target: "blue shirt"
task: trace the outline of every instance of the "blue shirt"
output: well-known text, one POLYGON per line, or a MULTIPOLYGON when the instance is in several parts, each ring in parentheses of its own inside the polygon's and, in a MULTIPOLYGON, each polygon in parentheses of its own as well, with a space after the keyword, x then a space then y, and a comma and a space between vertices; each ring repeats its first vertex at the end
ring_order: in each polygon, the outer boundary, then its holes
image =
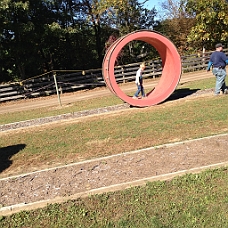
POLYGON ((210 57, 210 61, 209 61, 207 70, 210 70, 210 67, 213 65, 214 68, 223 67, 227 66, 225 65, 228 64, 228 58, 224 52, 216 51, 212 53, 210 57))

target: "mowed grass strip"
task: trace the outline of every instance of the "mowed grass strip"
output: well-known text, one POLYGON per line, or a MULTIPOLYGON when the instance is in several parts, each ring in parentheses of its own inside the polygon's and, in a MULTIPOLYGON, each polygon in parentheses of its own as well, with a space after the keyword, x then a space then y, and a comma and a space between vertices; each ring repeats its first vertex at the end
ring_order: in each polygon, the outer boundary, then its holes
MULTIPOLYGON (((12 112, 5 114, 0 114, 0 125, 5 124, 17 122, 22 121, 39 118, 54 116, 68 113, 72 113, 80 111, 87 110, 104 107, 113 105, 120 104, 123 102, 115 96, 112 96, 108 95, 110 96, 105 96, 101 98, 93 98, 91 99, 78 101, 69 105, 63 105, 62 107, 58 106, 54 106, 38 108, 34 109, 28 111, 12 112)), ((34 102, 36 102, 35 99, 34 102)))
POLYGON ((24 211, 7 217, 0 217, 0 227, 9 228, 23 227, 50 228, 63 228, 79 227, 84 228, 91 227, 95 228, 108 227, 126 228, 124 227, 141 228, 165 228, 176 227, 183 228, 190 227, 201 228, 228 227, 228 195, 227 191, 228 175, 228 168, 219 168, 221 169, 210 170, 197 174, 190 174, 167 181, 163 182, 159 181, 149 183, 143 187, 136 187, 121 191, 93 196, 66 202, 62 204, 54 204, 50 205, 45 208, 27 212, 24 211))
POLYGON ((220 96, 218 97, 210 96, 196 99, 182 100, 175 102, 167 102, 161 105, 142 109, 129 109, 116 113, 96 116, 62 124, 54 124, 5 133, 1 133, 0 146, 2 149, 12 146, 19 147, 23 144, 23 148, 12 155, 10 159, 12 163, 9 167, 1 172, 0 177, 32 171, 48 167, 51 167, 103 156, 154 146, 162 144, 228 132, 228 96, 220 96))

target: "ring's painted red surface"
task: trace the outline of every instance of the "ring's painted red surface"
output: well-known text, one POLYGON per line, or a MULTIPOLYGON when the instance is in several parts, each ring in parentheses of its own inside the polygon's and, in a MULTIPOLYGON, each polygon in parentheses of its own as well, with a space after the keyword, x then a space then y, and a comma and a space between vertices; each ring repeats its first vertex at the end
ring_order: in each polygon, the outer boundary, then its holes
POLYGON ((175 46, 169 39, 157 32, 149 30, 139 30, 124 36, 115 41, 108 49, 104 58, 102 70, 104 79, 107 86, 111 91, 121 99, 131 105, 136 106, 143 107, 155 105, 162 102, 168 98, 174 91, 176 87, 179 82, 181 75, 181 59, 179 54, 175 46), (123 92, 119 87, 116 81, 115 76, 114 70, 116 59, 123 47, 133 40, 140 40, 150 44, 152 46, 157 50, 162 60, 162 64, 163 68, 161 77, 157 85, 153 91, 149 92, 147 98, 143 99, 134 99, 123 92))

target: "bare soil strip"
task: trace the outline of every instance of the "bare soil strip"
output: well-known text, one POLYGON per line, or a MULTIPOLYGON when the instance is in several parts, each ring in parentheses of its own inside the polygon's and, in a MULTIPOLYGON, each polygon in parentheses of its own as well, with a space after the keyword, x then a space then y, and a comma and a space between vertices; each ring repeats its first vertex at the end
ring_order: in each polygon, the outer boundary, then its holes
POLYGON ((48 169, 41 171, 21 175, 2 179, 0 179, 0 193, 1 197, 0 202, 1 206, 0 215, 6 215, 23 210, 43 207, 49 203, 60 202, 69 199, 73 199, 91 194, 95 194, 110 191, 121 190, 131 186, 140 185, 144 184, 149 181, 169 179, 190 172, 199 172, 205 169, 228 165, 227 150, 227 146, 228 134, 224 134, 205 138, 164 145, 102 158, 82 162, 61 167, 48 169))

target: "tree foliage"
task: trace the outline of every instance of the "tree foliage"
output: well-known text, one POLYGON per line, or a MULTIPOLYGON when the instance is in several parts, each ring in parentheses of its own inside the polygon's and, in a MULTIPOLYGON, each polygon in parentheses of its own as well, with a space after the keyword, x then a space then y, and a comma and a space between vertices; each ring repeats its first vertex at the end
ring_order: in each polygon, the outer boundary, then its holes
MULTIPOLYGON (((162 7, 165 13, 163 18, 159 21, 156 18, 158 11, 154 8, 150 9, 144 8, 143 4, 136 0, 0 0, 0 82, 17 80, 21 80, 56 69, 63 69, 68 70, 73 69, 77 70, 93 68, 101 68, 103 57, 108 46, 121 36, 136 30, 143 29, 153 29, 158 31, 167 36, 177 47, 180 53, 184 54, 188 51, 202 49, 202 45, 208 49, 213 48, 215 43, 219 42, 228 43, 228 33, 227 29, 228 21, 228 0, 216 0, 210 1, 202 0, 198 1, 192 0, 163 0, 162 7)), ((138 41, 132 41, 125 46, 119 55, 119 64, 129 63, 133 61, 141 61, 153 58, 157 56, 156 50, 147 43, 138 41)))
POLYGON ((186 11, 186 8, 187 0, 167 0, 161 3, 164 13, 164 19, 161 23, 157 29, 158 30, 162 33, 169 37, 169 38, 176 46, 181 54, 185 54, 188 51, 187 36, 194 25, 195 24, 195 20, 194 16, 190 13, 186 11))
POLYGON ((22 80, 55 69, 79 69, 100 68, 105 50, 105 44, 110 35, 120 36, 136 29, 153 27, 156 11, 144 9, 136 0, 36 0, 0 0, 0 82, 12 80, 22 80))
POLYGON ((192 28, 188 37, 188 41, 191 45, 196 47, 203 46, 207 47, 209 49, 214 48, 214 44, 218 42, 222 42, 227 43, 228 41, 228 4, 226 0, 215 0, 211 1, 203 0, 198 1, 192 0, 188 0, 186 7, 187 11, 192 14, 195 15, 196 23, 192 28))

